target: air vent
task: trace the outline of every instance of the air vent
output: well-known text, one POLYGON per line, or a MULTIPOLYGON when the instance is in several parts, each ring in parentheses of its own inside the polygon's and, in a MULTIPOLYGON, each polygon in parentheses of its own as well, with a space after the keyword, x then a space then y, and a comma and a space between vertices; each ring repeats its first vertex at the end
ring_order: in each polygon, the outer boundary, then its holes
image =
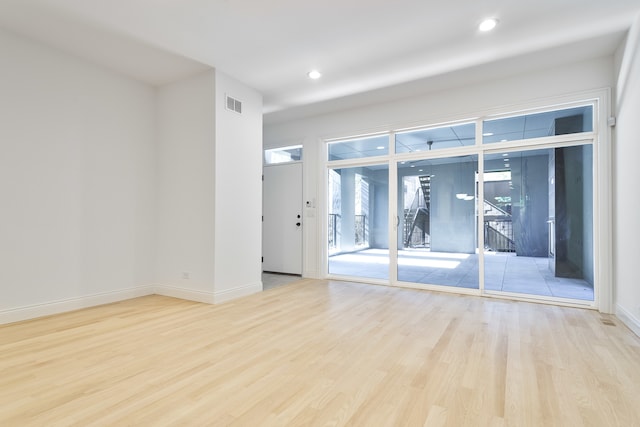
POLYGON ((234 111, 240 114, 242 113, 242 102, 227 95, 226 98, 226 108, 229 110, 234 111))

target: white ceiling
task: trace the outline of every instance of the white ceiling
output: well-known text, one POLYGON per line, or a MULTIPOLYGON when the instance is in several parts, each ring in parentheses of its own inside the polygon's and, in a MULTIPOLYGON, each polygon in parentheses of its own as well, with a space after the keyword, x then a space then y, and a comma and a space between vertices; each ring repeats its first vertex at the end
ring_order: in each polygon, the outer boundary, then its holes
POLYGON ((282 118, 291 111, 323 105, 350 95, 382 97, 389 95, 384 88, 392 86, 398 91, 412 91, 409 81, 428 88, 429 82, 442 83, 445 76, 464 76, 464 69, 488 73, 521 71, 548 63, 612 53, 640 10, 640 0, 401 0, 325 0, 316 2, 300 0, 0 0, 0 27, 46 43, 156 85, 179 79, 212 66, 263 93, 265 112, 282 118), (476 28, 482 18, 495 16, 501 21, 493 33, 479 33, 476 28), (324 74, 319 81, 310 81, 305 74, 316 67, 324 74))

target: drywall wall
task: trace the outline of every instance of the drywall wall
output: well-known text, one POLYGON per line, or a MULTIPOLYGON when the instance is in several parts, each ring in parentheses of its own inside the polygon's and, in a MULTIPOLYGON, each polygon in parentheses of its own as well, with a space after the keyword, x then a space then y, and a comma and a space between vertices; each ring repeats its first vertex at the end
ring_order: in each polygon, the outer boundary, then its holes
POLYGON ((262 290, 261 276, 262 182, 262 96, 255 91, 221 72, 216 71, 215 86, 215 213, 215 264, 214 268, 215 298, 216 302, 222 301, 262 290), (226 95, 242 102, 242 114, 226 108, 226 95))
POLYGON ((640 178, 640 169, 637 164, 640 157, 640 76, 640 16, 632 28, 627 39, 618 79, 616 107, 617 111, 617 123, 615 129, 615 143, 613 163, 614 178, 613 207, 614 246, 613 256, 616 314, 640 336, 640 285, 638 281, 637 263, 640 258, 640 223, 638 219, 640 212, 640 199, 637 195, 640 178))
POLYGON ((291 121, 267 123, 264 130, 264 146, 268 148, 295 143, 304 143, 304 200, 318 201, 317 208, 310 212, 314 217, 306 217, 307 231, 311 222, 315 222, 315 233, 307 232, 304 240, 305 262, 305 274, 309 277, 323 277, 324 271, 318 250, 324 243, 324 237, 319 231, 323 229, 324 211, 320 202, 324 199, 322 179, 325 175, 321 167, 326 157, 322 140, 413 126, 438 123, 453 120, 474 118, 494 111, 508 111, 513 108, 520 108, 520 104, 538 101, 553 102, 556 98, 564 95, 613 86, 615 82, 612 57, 601 57, 548 69, 436 92, 417 94, 412 97, 311 117, 291 121), (316 252, 315 258, 308 255, 316 252))
POLYGON ((0 323, 131 297, 149 291, 142 288, 153 283, 153 250, 155 185, 154 132, 155 121, 153 88, 71 56, 0 30, 0 195, 0 323))
POLYGON ((211 70, 183 80, 160 87, 157 94, 158 134, 157 158, 158 164, 157 184, 158 188, 156 241, 157 245, 156 280, 160 293, 205 302, 214 302, 214 221, 215 217, 214 194, 216 180, 214 159, 215 145, 215 71, 211 70))

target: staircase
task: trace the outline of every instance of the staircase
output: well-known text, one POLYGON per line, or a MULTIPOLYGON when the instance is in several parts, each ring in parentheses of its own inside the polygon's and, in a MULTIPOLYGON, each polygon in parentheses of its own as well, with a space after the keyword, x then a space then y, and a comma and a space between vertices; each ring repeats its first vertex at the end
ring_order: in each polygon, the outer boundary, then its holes
MULTIPOLYGON (((416 189, 411 205, 404 213, 403 247, 428 246, 430 243, 430 196, 431 176, 419 176, 420 187, 416 189), (416 229, 423 234, 417 239, 416 229)), ((510 213, 486 200, 484 200, 484 233, 485 249, 500 252, 515 252, 515 243, 513 234, 512 217, 510 213)))
POLYGON ((417 244, 425 246, 428 244, 430 231, 430 215, 429 211, 430 201, 430 181, 431 177, 428 175, 426 176, 419 176, 420 187, 416 191, 412 202, 409 209, 405 209, 404 220, 404 237, 403 242, 405 247, 415 246, 417 244), (416 227, 423 233, 419 242, 413 242, 416 227))
POLYGON ((513 230, 512 215, 508 212, 486 200, 484 202, 484 239, 485 249, 497 252, 516 252, 513 230))

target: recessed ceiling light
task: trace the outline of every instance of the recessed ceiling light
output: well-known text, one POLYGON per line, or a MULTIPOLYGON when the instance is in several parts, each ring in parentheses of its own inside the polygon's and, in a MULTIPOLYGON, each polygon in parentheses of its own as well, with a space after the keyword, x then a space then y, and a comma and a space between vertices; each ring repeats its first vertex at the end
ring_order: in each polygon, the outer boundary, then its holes
POLYGON ((507 153, 503 153, 502 155, 503 157, 507 157, 509 155, 507 153))
POLYGON ((485 32, 491 31, 491 30, 495 28, 499 21, 495 18, 489 18, 484 20, 483 20, 478 27, 480 31, 485 32))
POLYGON ((377 149, 380 150, 384 150, 385 148, 385 146, 377 146, 377 149))
POLYGON ((492 136, 495 134, 491 132, 486 132, 488 133, 483 133, 483 136, 492 136))
POLYGON ((308 77, 315 80, 315 79, 319 79, 322 75, 318 70, 312 70, 307 73, 308 77))

